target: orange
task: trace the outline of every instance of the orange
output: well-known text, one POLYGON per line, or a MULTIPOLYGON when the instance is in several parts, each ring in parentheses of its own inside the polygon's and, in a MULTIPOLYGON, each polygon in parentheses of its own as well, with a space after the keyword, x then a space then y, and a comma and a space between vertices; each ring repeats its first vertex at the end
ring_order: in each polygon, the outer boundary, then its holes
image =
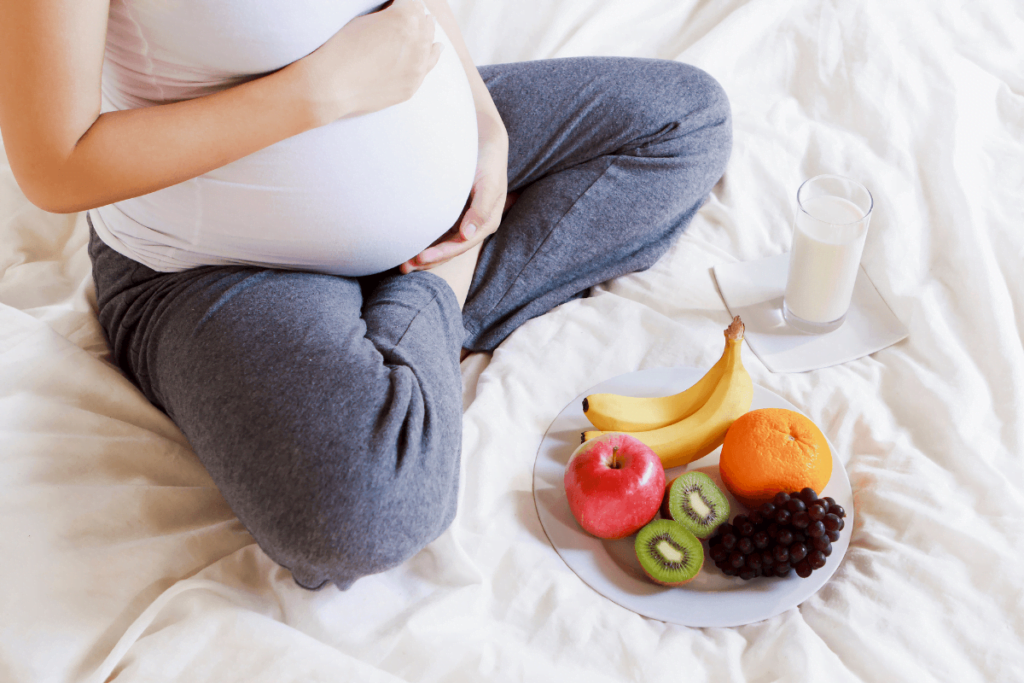
POLYGON ((827 440, 821 431, 811 420, 799 413, 786 409, 769 408, 750 411, 738 418, 727 431, 721 451, 719 469, 724 484, 739 501, 751 509, 771 500, 779 492, 795 492, 809 486, 820 495, 830 478, 832 470, 832 456, 827 440))

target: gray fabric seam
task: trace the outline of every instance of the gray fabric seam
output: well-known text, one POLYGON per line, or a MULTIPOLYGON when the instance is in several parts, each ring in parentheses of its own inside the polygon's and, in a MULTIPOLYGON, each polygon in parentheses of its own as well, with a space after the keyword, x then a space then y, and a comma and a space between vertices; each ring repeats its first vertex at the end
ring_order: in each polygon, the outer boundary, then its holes
MULTIPOLYGON (((438 294, 435 290, 431 299, 431 300, 419 309, 409 322, 402 334, 395 343, 394 342, 389 350, 393 350, 399 346, 415 322, 422 313, 436 301, 438 300, 438 294)), ((440 277, 435 275, 434 277, 440 277)))
MULTIPOLYGON (((572 204, 558 220, 553 223, 551 228, 545 238, 540 242, 535 250, 525 262, 519 272, 513 280, 506 291, 498 301, 480 317, 485 319, 510 295, 522 274, 537 255, 543 251, 543 247, 551 237, 557 227, 562 221, 573 209, 580 200, 587 195, 597 182, 601 180, 611 167, 615 165, 617 158, 613 157, 608 165, 594 181, 574 200, 572 204)), ((478 331, 478 325, 474 324, 471 334, 475 335, 478 331)))

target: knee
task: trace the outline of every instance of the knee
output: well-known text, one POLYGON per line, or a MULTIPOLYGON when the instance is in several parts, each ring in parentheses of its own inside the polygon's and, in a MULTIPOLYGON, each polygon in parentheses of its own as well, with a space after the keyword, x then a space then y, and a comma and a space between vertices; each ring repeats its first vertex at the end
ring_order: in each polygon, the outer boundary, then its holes
POLYGON ((678 63, 683 72, 684 87, 691 92, 694 100, 693 109, 700 112, 700 117, 712 125, 724 125, 731 128, 731 108, 729 100, 723 86, 711 75, 697 67, 690 65, 678 63))
POLYGON ((724 173, 732 148, 732 119, 730 102, 723 86, 708 73, 694 66, 675 62, 678 68, 680 82, 679 93, 683 101, 681 123, 688 131, 693 143, 707 160, 709 174, 716 180, 724 173))
POLYGON ((644 131, 635 141, 637 155, 676 161, 666 161, 666 165, 675 165, 685 182, 705 194, 723 174, 732 150, 732 119, 730 102, 723 86, 708 73, 695 66, 668 60, 643 59, 628 61, 622 91, 631 101, 633 130, 644 131))
POLYGON ((272 557, 291 570, 295 581, 305 588, 316 589, 330 582, 343 590, 361 577, 382 572, 402 564, 439 536, 451 523, 455 515, 458 490, 459 455, 457 451, 422 455, 434 465, 402 471, 405 462, 396 468, 374 464, 402 462, 408 454, 384 453, 365 453, 365 462, 353 462, 347 453, 337 460, 349 460, 346 468, 325 468, 309 479, 311 488, 294 496, 295 515, 276 531, 272 557))
POLYGON ((708 73, 691 65, 669 61, 661 61, 653 76, 661 80, 654 110, 660 114, 659 135, 639 153, 644 156, 655 156, 663 159, 664 168, 674 170, 678 175, 678 186, 687 189, 678 195, 681 211, 690 212, 700 205, 725 172, 732 150, 732 120, 730 102, 722 85, 708 73))

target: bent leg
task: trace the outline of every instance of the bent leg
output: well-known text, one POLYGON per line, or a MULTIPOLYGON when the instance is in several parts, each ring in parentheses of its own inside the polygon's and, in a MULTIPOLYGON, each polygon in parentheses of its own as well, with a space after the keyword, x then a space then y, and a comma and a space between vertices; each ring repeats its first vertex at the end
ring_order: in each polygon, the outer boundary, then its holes
POLYGON ((386 570, 409 558, 448 527, 455 514, 461 444, 461 382, 457 360, 464 334, 455 295, 441 279, 427 272, 380 278, 371 286, 352 279, 310 273, 238 267, 200 268, 180 273, 157 273, 116 253, 93 236, 90 246, 102 320, 117 360, 148 397, 178 424, 236 515, 271 558, 291 570, 297 583, 313 589, 331 580, 343 589, 361 576, 386 570))
POLYGON ((585 293, 592 286, 618 276, 650 267, 683 231, 723 173, 731 150, 731 119, 728 101, 720 85, 702 70, 677 62, 639 58, 582 57, 482 66, 479 70, 509 132, 509 190, 521 193, 496 232, 484 244, 463 313, 468 336, 464 344, 470 350, 491 350, 524 321, 585 293))

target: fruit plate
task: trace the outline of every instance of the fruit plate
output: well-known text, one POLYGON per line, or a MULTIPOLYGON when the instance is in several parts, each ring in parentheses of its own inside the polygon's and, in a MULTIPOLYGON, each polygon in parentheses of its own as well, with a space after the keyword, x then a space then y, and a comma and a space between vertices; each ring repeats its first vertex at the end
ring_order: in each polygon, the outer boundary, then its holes
MULTIPOLYGON (((610 600, 641 615, 666 622, 695 627, 732 627, 764 620, 797 606, 818 591, 833 575, 845 555, 854 524, 853 494, 849 478, 833 444, 828 442, 833 454, 833 472, 821 496, 830 496, 846 510, 845 526, 825 565, 803 580, 791 572, 787 578, 761 577, 747 581, 725 575, 713 564, 704 540, 705 562, 697 577, 682 587, 662 587, 646 579, 634 552, 635 535, 612 541, 598 539, 584 532, 570 513, 563 482, 565 464, 580 442, 580 432, 593 428, 582 412, 582 398, 593 393, 614 393, 637 396, 664 396, 682 391, 700 379, 705 371, 692 368, 651 368, 621 375, 598 384, 574 399, 553 421, 539 447, 534 472, 534 499, 544 531, 561 558, 586 584, 610 600)), ((737 501, 723 485, 718 470, 719 449, 685 467, 667 469, 667 480, 691 469, 708 473, 730 501, 730 518, 748 509, 737 501)), ((802 412, 779 395, 755 384, 751 409, 782 408, 802 412)))

